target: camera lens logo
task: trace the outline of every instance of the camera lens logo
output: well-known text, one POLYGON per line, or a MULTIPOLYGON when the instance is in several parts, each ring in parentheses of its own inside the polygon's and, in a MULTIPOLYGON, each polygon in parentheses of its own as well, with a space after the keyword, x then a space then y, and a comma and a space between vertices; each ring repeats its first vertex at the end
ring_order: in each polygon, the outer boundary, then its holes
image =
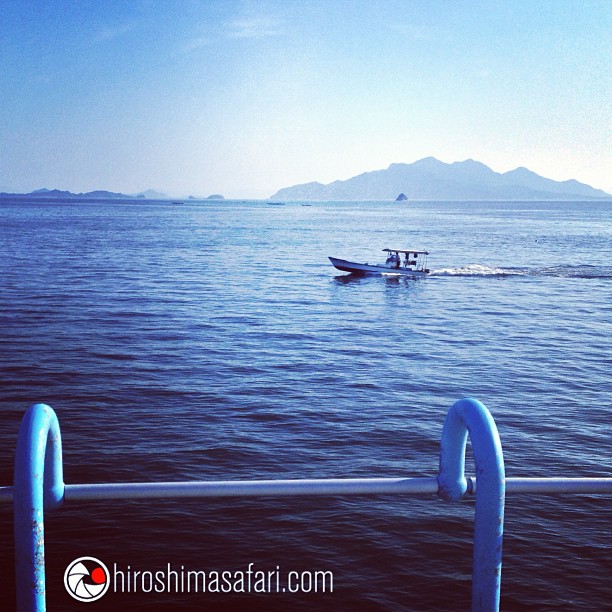
POLYGON ((95 558, 91 557, 81 557, 70 563, 66 569, 64 576, 64 582, 67 592, 78 601, 87 602, 95 601, 101 598, 107 591, 110 585, 110 575, 108 569, 102 562, 95 558))

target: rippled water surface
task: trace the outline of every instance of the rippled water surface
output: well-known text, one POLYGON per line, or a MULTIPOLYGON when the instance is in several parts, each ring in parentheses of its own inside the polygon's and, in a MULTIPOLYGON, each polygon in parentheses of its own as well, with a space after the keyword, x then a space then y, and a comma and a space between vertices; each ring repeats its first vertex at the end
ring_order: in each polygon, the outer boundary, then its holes
MULTIPOLYGON (((270 206, 265 203, 0 202, 1 245, 0 274, 1 485, 10 484, 19 421, 28 405, 42 401, 56 409, 62 429, 66 483, 437 475, 440 430, 446 412, 458 397, 473 396, 489 407, 500 430, 507 476, 610 476, 612 285, 610 203, 322 203, 270 206), (353 278, 333 269, 327 256, 377 263, 383 247, 428 249, 431 276, 419 281, 390 277, 353 278)), ((167 566, 209 570, 243 570, 251 563, 260 570, 333 571, 334 593, 251 595, 140 593, 106 594, 99 609, 340 610, 466 610, 470 601, 473 501, 450 504, 432 498, 378 496, 285 499, 74 502, 46 515, 48 610, 82 609, 63 589, 63 571, 74 558, 89 555, 121 567, 152 571, 167 566)), ((610 579, 610 497, 507 495, 501 610, 603 610, 612 599, 610 579)), ((3 597, 10 610, 14 578, 10 507, 1 508, 3 597)))

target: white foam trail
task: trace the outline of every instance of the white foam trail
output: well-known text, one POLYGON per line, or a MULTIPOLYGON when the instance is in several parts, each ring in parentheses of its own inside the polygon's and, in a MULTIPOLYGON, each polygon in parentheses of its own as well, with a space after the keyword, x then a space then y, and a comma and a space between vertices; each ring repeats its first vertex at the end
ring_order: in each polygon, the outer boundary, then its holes
POLYGON ((449 268, 435 269, 429 274, 433 276, 498 276, 519 275, 523 275, 527 273, 526 271, 514 268, 501 268, 493 267, 477 264, 472 264, 458 268, 449 268))

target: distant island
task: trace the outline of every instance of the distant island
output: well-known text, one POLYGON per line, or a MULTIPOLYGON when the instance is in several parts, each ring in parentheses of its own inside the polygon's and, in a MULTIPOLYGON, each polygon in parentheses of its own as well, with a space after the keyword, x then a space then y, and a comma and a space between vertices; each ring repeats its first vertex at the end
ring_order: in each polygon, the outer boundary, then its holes
POLYGON ((18 197, 60 199, 144 199, 148 196, 144 194, 130 195, 102 190, 98 190, 84 193, 73 193, 69 191, 53 189, 42 188, 29 193, 0 193, 0 197, 18 197))
POLYGON ((203 197, 190 195, 188 199, 191 200, 225 200, 224 196, 219 194, 215 194, 205 197, 203 197))
POLYGON ((343 181, 338 180, 326 185, 316 182, 307 183, 281 189, 272 195, 270 199, 304 201, 399 201, 404 199, 415 200, 563 200, 611 198, 610 194, 574 180, 560 182, 545 178, 523 167, 504 173, 497 173, 484 164, 470 159, 465 161, 448 164, 431 157, 409 164, 399 163, 391 164, 387 169, 367 172, 343 181))
MULTIPOLYGON (((115 192, 100 190, 82 193, 74 193, 63 190, 42 188, 28 193, 0 193, 0 198, 27 198, 54 199, 111 200, 167 200, 174 199, 166 194, 150 189, 140 193, 134 194, 126 194, 115 192)), ((225 200, 224 196, 219 194, 214 194, 207 197, 199 197, 189 196, 189 200, 225 200)))
POLYGON ((90 199, 94 200, 107 199, 169 199, 168 195, 152 190, 148 190, 144 192, 132 195, 102 190, 98 190, 82 193, 74 193, 63 190, 42 188, 28 193, 0 193, 0 197, 22 197, 48 199, 90 199))

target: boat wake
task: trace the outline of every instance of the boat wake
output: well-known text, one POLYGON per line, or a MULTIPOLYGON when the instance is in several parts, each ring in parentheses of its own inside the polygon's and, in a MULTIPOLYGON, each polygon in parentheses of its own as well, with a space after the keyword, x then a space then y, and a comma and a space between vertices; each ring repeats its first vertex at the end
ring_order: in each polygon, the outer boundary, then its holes
POLYGON ((477 264, 472 264, 458 268, 452 268, 432 269, 429 276, 457 276, 484 277, 488 276, 499 277, 530 274, 527 268, 507 268, 493 267, 477 264))
POLYGON ((433 269, 429 276, 442 277, 500 277, 523 276, 540 276, 566 278, 612 279, 612 267, 606 266, 553 266, 536 268, 522 267, 493 267, 477 264, 471 264, 457 268, 451 268, 433 269))

